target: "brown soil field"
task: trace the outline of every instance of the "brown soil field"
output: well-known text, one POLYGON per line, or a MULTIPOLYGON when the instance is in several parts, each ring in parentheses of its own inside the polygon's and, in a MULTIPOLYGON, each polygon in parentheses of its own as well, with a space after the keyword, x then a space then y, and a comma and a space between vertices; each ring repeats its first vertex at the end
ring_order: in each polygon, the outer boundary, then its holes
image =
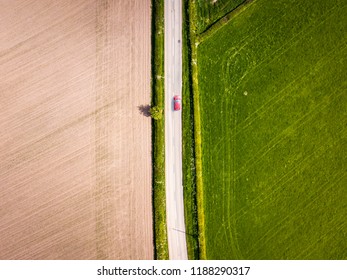
POLYGON ((0 259, 153 259, 153 246, 151 182, 151 120, 138 107, 150 104, 150 70, 151 18, 150 0, 9 0, 0 2, 0 203, 0 259))

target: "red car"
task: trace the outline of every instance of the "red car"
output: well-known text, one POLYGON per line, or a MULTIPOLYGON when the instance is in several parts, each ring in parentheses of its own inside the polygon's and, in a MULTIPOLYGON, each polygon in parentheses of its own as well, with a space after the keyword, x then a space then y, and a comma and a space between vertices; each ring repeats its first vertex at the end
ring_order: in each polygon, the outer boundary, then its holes
POLYGON ((174 110, 177 111, 181 110, 181 97, 179 95, 175 95, 174 98, 174 110))

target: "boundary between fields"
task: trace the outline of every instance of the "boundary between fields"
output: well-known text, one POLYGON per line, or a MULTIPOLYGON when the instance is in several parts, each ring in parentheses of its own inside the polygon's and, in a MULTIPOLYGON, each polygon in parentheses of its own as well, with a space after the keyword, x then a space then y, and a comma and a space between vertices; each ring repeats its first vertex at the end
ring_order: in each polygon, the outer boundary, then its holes
POLYGON ((228 12, 223 16, 219 18, 212 23, 202 32, 198 34, 197 33, 198 41, 202 42, 205 38, 210 36, 221 28, 237 15, 243 12, 244 11, 253 4, 257 2, 257 0, 246 0, 230 11, 228 12))

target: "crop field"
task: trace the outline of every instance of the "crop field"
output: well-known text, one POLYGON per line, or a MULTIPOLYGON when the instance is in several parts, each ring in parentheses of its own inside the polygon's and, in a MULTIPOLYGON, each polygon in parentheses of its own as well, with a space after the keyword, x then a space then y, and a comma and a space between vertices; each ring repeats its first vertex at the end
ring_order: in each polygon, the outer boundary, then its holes
POLYGON ((151 0, 126 1, 122 0, 110 1, 83 0, 41 1, 0 1, 0 132, 0 260, 54 260, 125 259, 138 260, 155 258, 153 247, 151 120, 141 108, 149 106, 151 87, 151 0))
POLYGON ((347 181, 346 176, 347 126, 347 8, 345 0, 322 0, 310 1, 288 0, 255 0, 215 32, 206 35, 197 48, 198 80, 202 145, 203 205, 204 227, 205 256, 209 259, 347 259, 347 181))
POLYGON ((234 9, 239 5, 246 1, 244 0, 196 0, 197 22, 196 22, 198 33, 202 32, 211 25, 217 20, 222 17, 230 11, 234 9))

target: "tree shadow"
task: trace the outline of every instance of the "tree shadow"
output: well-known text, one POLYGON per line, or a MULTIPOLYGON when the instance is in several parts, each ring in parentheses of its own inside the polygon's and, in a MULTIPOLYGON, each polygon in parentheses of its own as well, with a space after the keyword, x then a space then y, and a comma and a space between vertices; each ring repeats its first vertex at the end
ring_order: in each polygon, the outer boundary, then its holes
POLYGON ((149 117, 151 116, 150 111, 151 106, 149 105, 139 105, 138 108, 141 114, 145 116, 145 117, 149 117))

